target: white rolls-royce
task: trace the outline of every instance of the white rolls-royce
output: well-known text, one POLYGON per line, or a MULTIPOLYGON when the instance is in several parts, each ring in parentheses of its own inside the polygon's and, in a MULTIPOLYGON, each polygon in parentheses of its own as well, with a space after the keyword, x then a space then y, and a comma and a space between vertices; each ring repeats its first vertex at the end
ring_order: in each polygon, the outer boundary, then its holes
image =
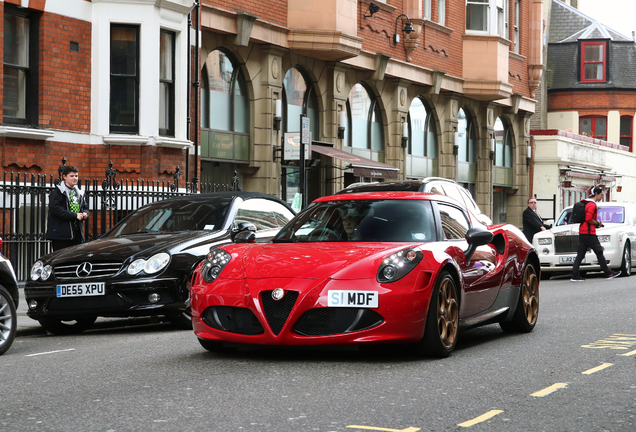
MULTIPOLYGON (((597 228, 597 234, 609 267, 613 270, 620 270, 623 276, 630 276, 636 257, 636 203, 598 202, 598 219, 604 224, 604 228, 597 228)), ((544 276, 554 275, 558 273, 569 273, 577 253, 579 223, 568 224, 572 211, 572 206, 564 209, 557 219, 552 229, 536 233, 533 239, 533 244, 539 254, 541 271, 544 276)), ((595 254, 589 248, 580 268, 580 272, 601 271, 595 254)))

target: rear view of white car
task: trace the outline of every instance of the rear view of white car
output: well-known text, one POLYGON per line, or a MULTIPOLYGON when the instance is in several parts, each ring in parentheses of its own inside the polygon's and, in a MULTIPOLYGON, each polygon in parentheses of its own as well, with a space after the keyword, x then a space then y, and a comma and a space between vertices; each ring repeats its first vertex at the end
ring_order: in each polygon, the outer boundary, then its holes
MULTIPOLYGON (((597 228, 597 234, 609 267, 613 270, 620 270, 623 276, 630 276, 636 255, 636 204, 630 203, 600 202, 598 206, 598 220, 604 224, 604 228, 597 228)), ((577 253, 579 224, 568 224, 572 211, 571 206, 563 210, 552 229, 535 234, 533 244, 539 254, 542 275, 546 276, 571 272, 572 266, 577 253)), ((589 249, 580 267, 580 272, 601 271, 596 255, 589 249)))

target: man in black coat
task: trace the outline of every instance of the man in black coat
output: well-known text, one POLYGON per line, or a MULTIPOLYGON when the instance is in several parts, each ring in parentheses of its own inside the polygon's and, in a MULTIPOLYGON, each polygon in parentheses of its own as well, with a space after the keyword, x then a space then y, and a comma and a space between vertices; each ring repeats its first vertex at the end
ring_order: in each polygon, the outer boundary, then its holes
POLYGON ((535 198, 530 198, 527 203, 528 203, 528 207, 524 210, 523 215, 523 234, 527 237, 528 241, 532 243, 534 235, 538 232, 551 228, 552 227, 543 223, 543 219, 536 213, 537 202, 535 198))
POLYGON ((54 251, 70 246, 79 244, 84 242, 84 228, 83 223, 88 217, 88 205, 84 196, 84 192, 77 187, 79 170, 73 166, 64 166, 62 173, 62 182, 53 189, 49 196, 49 209, 45 239, 51 240, 54 251))

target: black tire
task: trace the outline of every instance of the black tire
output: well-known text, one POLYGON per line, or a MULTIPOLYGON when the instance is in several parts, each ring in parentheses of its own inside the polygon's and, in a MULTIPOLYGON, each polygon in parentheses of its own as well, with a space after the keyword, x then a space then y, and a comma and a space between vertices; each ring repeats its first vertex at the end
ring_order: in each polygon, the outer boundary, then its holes
POLYGON ((174 328, 181 330, 192 330, 192 322, 190 312, 188 308, 180 313, 168 315, 167 318, 170 322, 174 328))
POLYGON ((206 339, 198 338, 198 340, 202 347, 206 349, 207 351, 212 352, 222 352, 228 350, 224 346, 222 342, 208 340, 206 339))
POLYGON ((447 271, 443 271, 440 275, 436 283, 432 293, 427 314, 424 335, 422 339, 416 347, 417 352, 428 357, 445 358, 449 356, 455 348, 457 340, 459 323, 459 305, 455 280, 447 271))
POLYGON ((69 335, 78 334, 90 328, 96 321, 97 317, 86 317, 67 320, 63 320, 58 318, 46 317, 38 320, 44 329, 48 332, 57 335, 69 335))
POLYGON ((620 270, 621 272, 621 277, 628 277, 632 274, 631 255, 631 246, 629 242, 627 242, 624 248, 622 262, 620 270))
POLYGON ((4 354, 10 347, 14 341, 17 329, 17 314, 14 300, 8 290, 2 286, 0 286, 0 355, 4 354))
POLYGON ((539 310, 539 280, 533 265, 528 262, 524 268, 520 293, 515 312, 511 321, 500 322, 500 326, 504 332, 528 333, 532 331, 536 324, 539 310))

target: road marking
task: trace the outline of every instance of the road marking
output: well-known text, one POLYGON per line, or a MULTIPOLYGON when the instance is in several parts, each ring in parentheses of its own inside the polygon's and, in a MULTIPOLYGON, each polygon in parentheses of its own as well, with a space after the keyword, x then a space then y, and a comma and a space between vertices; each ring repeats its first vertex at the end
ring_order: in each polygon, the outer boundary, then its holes
POLYGON ((56 353, 72 351, 76 350, 74 349, 66 349, 64 350, 59 350, 47 352, 38 353, 26 355, 27 357, 43 355, 56 353))
POLYGON ((401 430, 396 429, 382 428, 367 426, 354 425, 350 425, 345 427, 348 427, 346 428, 359 429, 388 432, 415 432, 420 431, 420 428, 413 427, 409 427, 405 429, 399 429, 401 430))
POLYGON ((613 365, 612 363, 603 363, 603 364, 597 367, 582 372, 582 374, 591 374, 599 371, 609 367, 613 365))
POLYGON ((458 426, 463 427, 469 427, 487 420, 501 413, 503 413, 503 410, 492 410, 488 412, 471 420, 461 423, 458 424, 458 426))
POLYGON ((631 356, 636 354, 636 349, 635 351, 627 352, 629 353, 619 354, 622 356, 631 356))
POLYGON ((531 396, 539 397, 543 397, 548 395, 563 387, 567 386, 567 383, 557 383, 544 389, 531 394, 531 396))
POLYGON ((583 348, 604 349, 626 350, 636 345, 636 335, 624 334, 615 334, 605 339, 596 341, 590 344, 582 345, 583 348))

